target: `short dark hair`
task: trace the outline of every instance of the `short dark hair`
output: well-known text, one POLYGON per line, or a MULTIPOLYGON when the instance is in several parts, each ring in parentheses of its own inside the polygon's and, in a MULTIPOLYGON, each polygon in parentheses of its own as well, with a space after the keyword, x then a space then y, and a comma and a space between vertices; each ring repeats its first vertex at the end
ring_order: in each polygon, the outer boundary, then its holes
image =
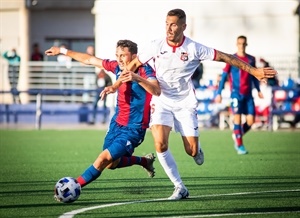
POLYGON ((136 43, 129 40, 119 40, 117 43, 117 47, 125 48, 129 48, 128 49, 131 54, 137 54, 138 50, 138 47, 136 43))
POLYGON ((174 10, 170 10, 167 15, 170 16, 175 16, 179 18, 180 20, 184 20, 184 21, 186 20, 186 16, 185 12, 181 9, 172 9, 174 10))
POLYGON ((243 35, 241 35, 236 38, 238 39, 245 39, 243 40, 247 41, 247 37, 243 35))

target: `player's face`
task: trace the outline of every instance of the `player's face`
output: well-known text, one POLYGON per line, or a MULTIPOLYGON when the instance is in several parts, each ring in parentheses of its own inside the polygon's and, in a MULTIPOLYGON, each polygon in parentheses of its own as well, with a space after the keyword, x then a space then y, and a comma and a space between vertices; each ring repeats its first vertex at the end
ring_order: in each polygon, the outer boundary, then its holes
POLYGON ((166 21, 166 31, 167 39, 169 43, 175 45, 182 42, 183 34, 183 33, 186 28, 186 23, 182 20, 178 20, 180 19, 176 16, 167 16, 166 21))
POLYGON ((247 41, 245 39, 241 38, 240 38, 238 39, 237 40, 237 47, 239 52, 245 52, 247 44, 247 41))
POLYGON ((127 47, 123 48, 125 47, 117 47, 116 50, 116 59, 121 70, 125 69, 126 65, 130 63, 134 58, 137 55, 132 55, 128 48, 127 47))

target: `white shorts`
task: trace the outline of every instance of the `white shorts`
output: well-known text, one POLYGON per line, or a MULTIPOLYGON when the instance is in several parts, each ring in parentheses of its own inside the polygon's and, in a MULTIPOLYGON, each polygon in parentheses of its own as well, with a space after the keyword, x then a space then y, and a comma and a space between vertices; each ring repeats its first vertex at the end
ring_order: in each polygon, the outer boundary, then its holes
MULTIPOLYGON (((170 127, 174 127, 175 131, 180 133, 183 136, 193 136, 198 137, 199 135, 198 120, 197 115, 197 111, 195 107, 187 107, 187 105, 181 105, 179 101, 173 104, 167 104, 163 101, 157 99, 151 102, 151 114, 150 127, 153 125, 165 125, 170 127)), ((190 105, 193 106, 195 105, 190 105)))

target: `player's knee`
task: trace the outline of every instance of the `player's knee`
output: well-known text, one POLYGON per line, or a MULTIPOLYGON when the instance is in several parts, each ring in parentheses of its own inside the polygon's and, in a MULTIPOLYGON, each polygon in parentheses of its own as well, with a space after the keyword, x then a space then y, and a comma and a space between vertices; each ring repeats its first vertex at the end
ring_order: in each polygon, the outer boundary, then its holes
POLYGON ((164 152, 168 150, 168 145, 164 143, 155 143, 155 147, 156 151, 160 153, 164 152))
POLYGON ((107 169, 113 170, 117 168, 118 164, 115 160, 114 162, 113 162, 110 164, 106 166, 106 170, 107 169))

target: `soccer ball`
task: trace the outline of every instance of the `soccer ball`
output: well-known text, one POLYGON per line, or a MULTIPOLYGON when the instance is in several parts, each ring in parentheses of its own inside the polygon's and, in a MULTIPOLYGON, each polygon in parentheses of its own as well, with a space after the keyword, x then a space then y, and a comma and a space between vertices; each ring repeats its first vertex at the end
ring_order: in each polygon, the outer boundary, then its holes
POLYGON ((81 187, 77 180, 71 177, 64 177, 60 179, 59 179, 55 186, 54 191, 54 199, 60 202, 67 203, 71 203, 77 200, 79 197, 81 193, 81 187))

